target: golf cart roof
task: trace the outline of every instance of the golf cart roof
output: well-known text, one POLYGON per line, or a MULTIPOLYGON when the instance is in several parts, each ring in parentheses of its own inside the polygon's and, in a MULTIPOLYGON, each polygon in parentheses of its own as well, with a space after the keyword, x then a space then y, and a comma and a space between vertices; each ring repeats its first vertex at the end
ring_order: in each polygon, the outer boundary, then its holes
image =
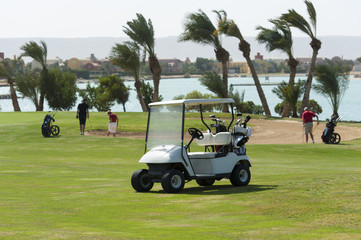
POLYGON ((174 100, 158 102, 154 102, 149 104, 149 106, 153 106, 170 105, 183 105, 181 104, 190 105, 201 105, 219 104, 230 103, 234 103, 234 100, 229 98, 217 98, 213 99, 188 99, 174 100))

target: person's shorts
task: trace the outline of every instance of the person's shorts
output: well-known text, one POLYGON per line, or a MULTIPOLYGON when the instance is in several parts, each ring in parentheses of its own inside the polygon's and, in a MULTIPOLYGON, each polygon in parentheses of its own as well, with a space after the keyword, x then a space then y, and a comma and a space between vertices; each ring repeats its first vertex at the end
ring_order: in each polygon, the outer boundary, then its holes
POLYGON ((116 122, 112 122, 108 124, 108 131, 111 133, 116 133, 117 123, 116 122))
POLYGON ((86 116, 79 116, 79 123, 83 125, 85 125, 86 121, 86 116))
POLYGON ((311 134, 312 134, 313 124, 313 122, 308 122, 306 123, 305 124, 305 133, 306 135, 310 133, 311 134))

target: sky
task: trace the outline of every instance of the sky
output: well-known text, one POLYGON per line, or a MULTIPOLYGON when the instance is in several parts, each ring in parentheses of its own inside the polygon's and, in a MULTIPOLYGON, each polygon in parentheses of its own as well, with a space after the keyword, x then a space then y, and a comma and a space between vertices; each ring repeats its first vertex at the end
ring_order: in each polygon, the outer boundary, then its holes
MULTIPOLYGON (((147 19, 151 19, 155 32, 155 37, 179 36, 183 31, 183 26, 186 15, 201 9, 216 23, 216 16, 211 10, 226 10, 229 19, 233 19, 239 27, 243 35, 249 37, 257 35, 256 26, 272 27, 267 20, 276 18, 290 9, 294 9, 308 19, 306 6, 303 0, 183 0, 176 1, 172 0, 65 0, 58 1, 52 0, 0 0, 0 38, 19 38, 28 37, 61 38, 112 37, 126 37, 122 30, 126 22, 136 18, 136 13, 141 13, 147 19)), ((317 15, 317 36, 361 36, 361 0, 313 0, 317 15)), ((306 36, 298 31, 293 31, 293 36, 306 36)))

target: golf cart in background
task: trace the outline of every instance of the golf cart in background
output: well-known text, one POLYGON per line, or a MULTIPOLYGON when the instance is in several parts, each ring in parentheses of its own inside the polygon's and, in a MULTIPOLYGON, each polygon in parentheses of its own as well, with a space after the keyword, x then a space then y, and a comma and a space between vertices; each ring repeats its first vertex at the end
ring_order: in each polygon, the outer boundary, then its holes
POLYGON ((54 115, 55 117, 56 112, 52 112, 47 114, 46 115, 44 118, 43 123, 41 127, 41 131, 43 136, 46 137, 55 136, 59 135, 60 131, 60 127, 51 123, 55 122, 54 115))
MULTIPOLYGON (((131 178, 131 183, 134 189, 139 192, 145 192, 150 191, 155 182, 160 182, 165 192, 172 193, 180 192, 184 187, 186 181, 195 180, 201 186, 211 186, 216 181, 227 177, 234 186, 246 186, 250 182, 251 176, 250 170, 251 162, 249 158, 246 154, 245 144, 248 140, 251 134, 251 129, 246 125, 250 118, 248 115, 242 124, 240 118, 236 123, 231 130, 231 126, 234 121, 233 99, 185 99, 151 103, 149 112, 145 148, 145 153, 139 162, 147 165, 149 169, 140 169, 135 171, 131 178), (204 111, 203 109, 209 105, 221 105, 223 104, 229 104, 231 112, 229 114, 231 120, 229 124, 211 115, 212 124, 207 124, 203 115, 204 111), (187 128, 185 137, 185 121, 187 121, 185 114, 187 107, 198 108, 200 113, 200 119, 196 126, 202 126, 201 130, 193 127, 187 128), (193 153, 192 149, 198 150, 193 153)), ((241 113, 236 115, 240 117, 241 113)))

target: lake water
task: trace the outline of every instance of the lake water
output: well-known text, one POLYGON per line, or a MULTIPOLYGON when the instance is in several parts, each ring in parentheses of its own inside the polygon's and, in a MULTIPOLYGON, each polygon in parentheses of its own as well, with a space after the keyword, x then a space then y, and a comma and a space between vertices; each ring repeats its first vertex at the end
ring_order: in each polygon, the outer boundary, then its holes
MULTIPOLYGON (((339 109, 339 115, 342 116, 342 120, 346 120, 361 121, 361 92, 361 79, 354 79, 352 75, 351 78, 350 84, 339 109)), ((160 83, 160 94, 163 96, 164 100, 171 100, 174 96, 182 94, 185 95, 193 90, 197 90, 203 93, 212 93, 202 86, 197 78, 180 78, 178 79, 162 79, 160 83)), ((321 120, 324 120, 332 115, 332 108, 325 97, 311 90, 310 98, 315 100, 322 106, 323 111, 319 116, 321 120)), ((252 101, 256 104, 261 105, 261 103, 255 85, 251 86, 234 86, 234 89, 239 91, 241 94, 244 89, 245 91, 245 101, 252 101)), ((272 93, 272 89, 276 87, 264 85, 262 87, 266 97, 272 116, 279 116, 274 112, 274 108, 280 101, 276 95, 272 93)), ((126 104, 126 112, 140 112, 141 108, 138 100, 137 100, 135 90, 131 90, 130 93, 129 100, 126 104)), ((35 111, 35 107, 29 99, 25 98, 18 98, 20 106, 22 111, 35 111)), ((13 112, 13 107, 10 99, 6 99, 4 100, 0 100, 1 112, 13 112)), ((253 83, 253 79, 250 77, 239 77, 235 78, 229 78, 229 84, 253 83)), ((261 76, 260 83, 288 81, 288 77, 269 77, 269 80, 261 76)), ((123 111, 122 105, 116 104, 112 107, 112 111, 117 112, 123 111)), ((0 87, 0 94, 9 94, 9 87, 0 87)), ((134 89, 134 82, 125 82, 126 85, 132 89, 134 89)), ((82 89, 86 87, 86 83, 79 83, 78 87, 82 89)), ((44 111, 48 111, 51 110, 45 102, 44 111)), ((301 77, 297 76, 296 79, 306 79, 306 75, 301 77)), ((71 111, 76 111, 77 103, 76 106, 71 109, 71 111)), ((79 98, 77 102, 81 101, 79 98)))

